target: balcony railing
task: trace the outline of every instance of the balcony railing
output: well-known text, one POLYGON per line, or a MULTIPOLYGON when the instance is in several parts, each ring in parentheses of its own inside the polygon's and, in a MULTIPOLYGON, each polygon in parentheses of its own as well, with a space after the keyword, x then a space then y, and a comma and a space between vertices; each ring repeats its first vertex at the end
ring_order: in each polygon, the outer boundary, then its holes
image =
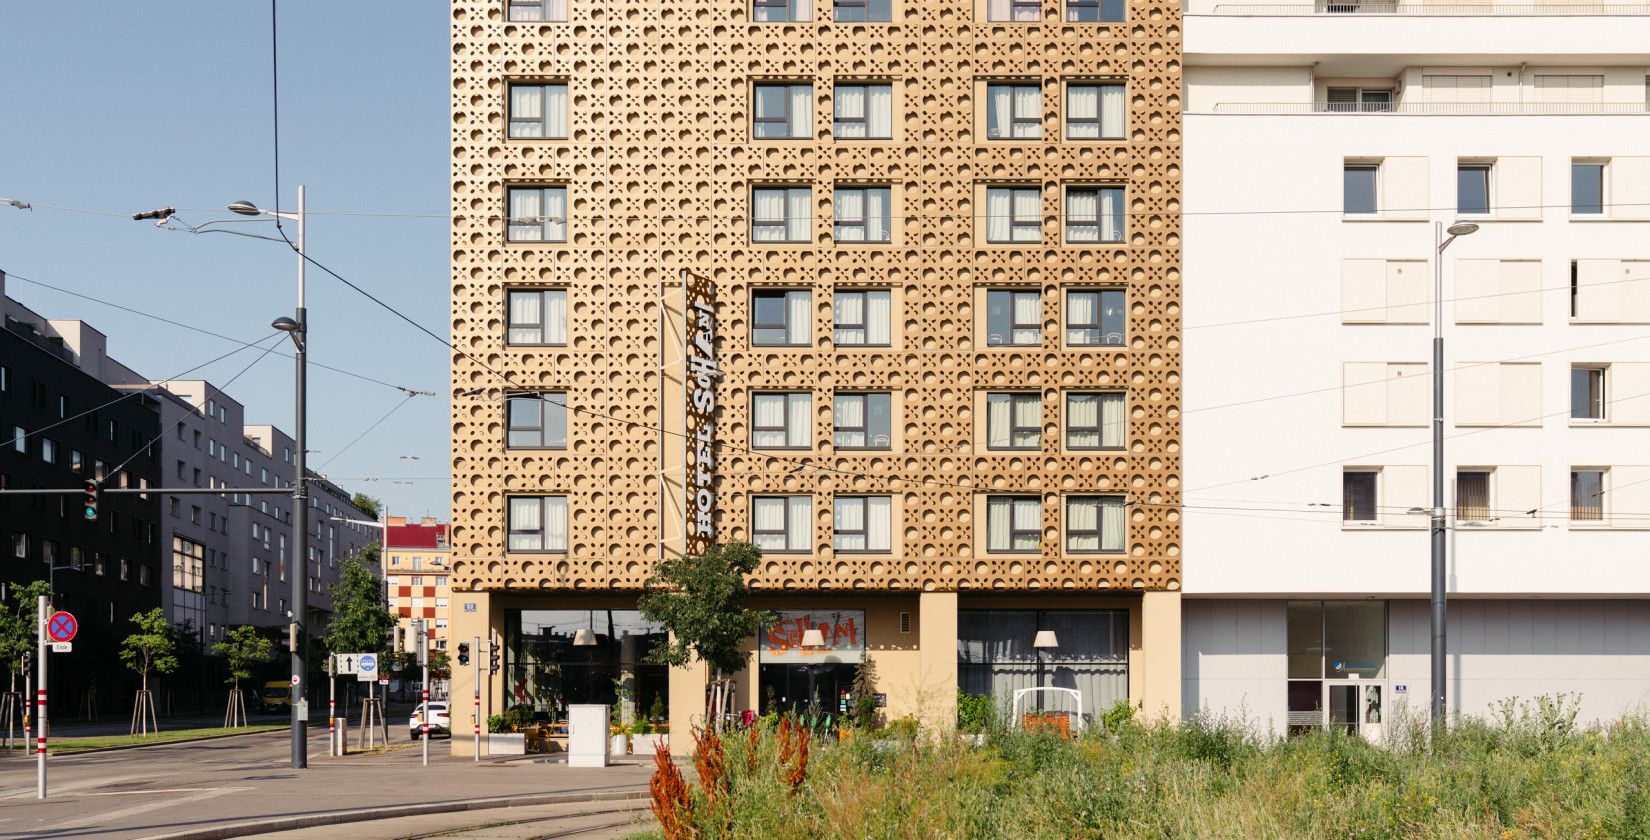
POLYGON ((1644 102, 1592 103, 1340 103, 1316 102, 1312 103, 1217 103, 1212 113, 1247 115, 1335 114, 1420 115, 1650 115, 1650 105, 1644 102))
POLYGON ((1519 16, 1528 15, 1580 15, 1599 16, 1650 15, 1650 4, 1532 4, 1528 5, 1494 4, 1429 4, 1340 2, 1305 4, 1216 4, 1213 14, 1239 16, 1305 16, 1359 14, 1456 16, 1461 15, 1519 16))

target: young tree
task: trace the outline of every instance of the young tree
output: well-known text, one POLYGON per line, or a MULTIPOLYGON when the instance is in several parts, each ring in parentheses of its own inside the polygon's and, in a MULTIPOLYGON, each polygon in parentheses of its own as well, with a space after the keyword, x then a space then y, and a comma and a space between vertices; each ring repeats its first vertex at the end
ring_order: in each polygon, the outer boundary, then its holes
POLYGON ((378 547, 371 546, 343 561, 340 582, 330 585, 329 590, 335 611, 322 638, 328 650, 339 653, 381 653, 386 649, 390 631, 397 622, 384 606, 383 582, 368 565, 377 563, 378 547))
POLYGON ((7 586, 10 604, 0 599, 0 663, 15 677, 21 670, 22 654, 35 651, 37 641, 36 616, 39 596, 50 594, 47 581, 37 580, 23 585, 7 586))
POLYGON ((746 668, 752 652, 740 648, 775 616, 765 611, 756 611, 746 608, 747 578, 758 566, 762 551, 750 543, 734 542, 715 546, 698 556, 661 560, 648 580, 638 605, 643 617, 661 623, 671 634, 647 654, 647 661, 679 668, 696 660, 705 662, 711 670, 713 690, 707 711, 713 723, 721 717, 731 675, 746 668))
POLYGON ((239 681, 250 678, 252 665, 269 661, 273 653, 273 643, 258 633, 258 629, 247 624, 232 628, 226 635, 226 640, 213 646, 213 653, 224 657, 230 674, 225 681, 234 685, 230 704, 234 704, 234 698, 240 694, 239 681))
POLYGON ((172 628, 165 618, 163 609, 158 607, 147 613, 135 613, 130 620, 139 627, 139 632, 128 635, 119 656, 131 669, 140 673, 142 689, 135 700, 134 717, 134 729, 141 728, 147 733, 147 721, 154 716, 152 696, 147 687, 147 678, 151 670, 161 674, 171 673, 179 666, 175 652, 175 644, 171 635, 172 628))
POLYGON ((382 502, 375 498, 362 493, 356 493, 352 499, 352 504, 356 507, 369 514, 375 519, 379 517, 382 507, 382 502))

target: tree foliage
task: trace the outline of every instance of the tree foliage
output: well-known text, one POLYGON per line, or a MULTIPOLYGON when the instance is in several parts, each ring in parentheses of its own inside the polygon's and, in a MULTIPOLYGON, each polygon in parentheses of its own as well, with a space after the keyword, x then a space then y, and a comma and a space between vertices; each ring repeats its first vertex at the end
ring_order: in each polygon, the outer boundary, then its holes
POLYGON ((744 604, 748 591, 746 580, 760 562, 761 550, 750 543, 734 542, 715 546, 702 555, 662 560, 647 581, 638 605, 643 617, 662 624, 673 635, 661 641, 646 655, 649 662, 679 667, 698 659, 719 674, 731 674, 746 668, 752 652, 741 649, 773 616, 770 612, 749 610, 744 604))
POLYGON ((356 507, 369 514, 375 519, 379 517, 382 509, 382 501, 362 493, 356 493, 352 499, 352 504, 356 507))
POLYGON ((46 581, 37 580, 26 584, 8 586, 9 603, 0 599, 0 661, 8 672, 16 673, 21 670, 22 654, 36 650, 37 634, 35 613, 40 595, 49 595, 49 586, 46 581))
POLYGON ((225 659, 229 673, 225 681, 232 684, 238 692, 240 680, 251 678, 252 665, 269 661, 273 654, 274 647, 272 642, 260 634, 259 629, 249 625, 240 625, 229 630, 225 641, 214 645, 213 652, 225 659))
POLYGON ((381 654, 386 650, 390 631, 395 625, 395 619, 384 606, 383 581, 370 567, 377 564, 378 548, 370 546, 344 560, 341 569, 341 581, 330 585, 329 590, 334 607, 334 614, 322 638, 327 649, 336 653, 366 653, 381 654))
POLYGON ((168 674, 177 669, 179 662, 175 653, 176 645, 172 637, 173 627, 166 621, 162 607, 157 607, 147 613, 135 613, 130 620, 139 627, 139 632, 129 635, 123 643, 120 658, 132 669, 141 674, 143 690, 147 690, 147 677, 151 670, 161 674, 168 674))

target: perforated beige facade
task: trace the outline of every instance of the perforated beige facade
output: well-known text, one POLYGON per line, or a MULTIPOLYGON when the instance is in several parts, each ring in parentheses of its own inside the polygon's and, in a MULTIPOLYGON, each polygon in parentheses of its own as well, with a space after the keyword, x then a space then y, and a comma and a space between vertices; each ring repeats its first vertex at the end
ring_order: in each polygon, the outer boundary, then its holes
POLYGON ((798 0, 754 10, 749 0, 668 4, 590 0, 530 4, 494 0, 453 3, 453 427, 453 583, 495 614, 506 604, 578 604, 570 594, 637 591, 658 558, 682 548, 682 270, 707 277, 715 288, 718 363, 717 540, 754 540, 752 496, 809 496, 805 535, 767 553, 753 586, 775 592, 956 593, 1052 593, 1138 611, 1142 593, 1179 591, 1181 28, 1179 4, 1131 0, 1121 22, 1063 22, 1082 5, 892 0, 889 22, 834 22, 832 5, 798 0), (568 406, 565 449, 507 448, 506 395, 524 391, 563 392, 568 406), (566 289, 565 346, 521 346, 510 337, 509 291, 566 289), (879 554, 835 551, 834 497, 890 496, 890 546, 879 554), (510 497, 566 496, 566 551, 511 552, 510 497), (1123 495, 1126 535, 1113 552, 1067 551, 1071 497, 1123 495), (1067 433, 1068 392, 1123 393, 1122 435, 1107 449, 1076 449, 1067 433), (837 450, 835 397, 887 392, 891 416, 886 450, 837 450), (844 346, 836 340, 839 297, 860 290, 888 291, 888 347, 844 346), (988 393, 1035 394, 1041 444, 1006 450, 988 445, 988 393), (1031 551, 996 551, 986 532, 988 495, 1038 499, 1041 519, 1031 551), (807 394, 807 406, 783 448, 756 445, 754 394, 807 394), (1121 289, 1121 326, 1086 332, 1069 324, 1068 292, 1121 289), (787 297, 786 345, 759 345, 753 299, 763 291, 806 292, 805 308, 787 297), (886 208, 886 243, 855 228, 849 204, 886 208), (1007 310, 1018 331, 992 332, 990 293, 1031 291, 1007 310), (566 22, 512 22, 522 7, 566 22), (882 198, 838 195, 859 188, 887 191, 882 198), (776 14, 815 20, 758 23, 776 14))

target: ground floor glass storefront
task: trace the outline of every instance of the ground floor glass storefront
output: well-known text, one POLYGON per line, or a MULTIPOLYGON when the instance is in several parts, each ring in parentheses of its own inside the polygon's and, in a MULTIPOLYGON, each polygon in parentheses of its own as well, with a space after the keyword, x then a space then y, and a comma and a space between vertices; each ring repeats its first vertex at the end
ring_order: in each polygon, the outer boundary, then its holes
MULTIPOLYGON (((1091 725, 1098 714, 1118 700, 1128 700, 1129 623, 1127 610, 958 610, 958 684, 964 694, 993 696, 999 709, 1008 710, 1015 690, 1036 687, 1074 688, 1081 693, 1081 717, 1091 725), (1053 632, 1053 647, 1036 647, 1039 632, 1053 632)), ((1061 699, 1046 695, 1030 708, 1075 711, 1055 704, 1061 699)))
POLYGON ((776 612, 777 620, 763 628, 758 639, 758 706, 760 713, 784 712, 840 718, 851 707, 853 683, 864 663, 866 610, 829 608, 812 610, 780 610, 776 612), (820 646, 803 646, 804 638, 809 629, 818 629, 824 644, 820 646))
POLYGON ((645 620, 637 610, 505 610, 505 689, 507 706, 529 705, 538 719, 554 721, 566 720, 568 704, 608 704, 617 708, 621 722, 632 723, 639 717, 652 717, 659 708, 669 717, 669 668, 643 662, 648 652, 667 637, 662 626, 645 620), (578 630, 592 630, 594 645, 575 645, 578 630))
POLYGON ((1378 738, 1386 695, 1388 647, 1388 606, 1386 601, 1312 601, 1288 601, 1287 612, 1288 725, 1291 733, 1326 726, 1335 730, 1378 738))

